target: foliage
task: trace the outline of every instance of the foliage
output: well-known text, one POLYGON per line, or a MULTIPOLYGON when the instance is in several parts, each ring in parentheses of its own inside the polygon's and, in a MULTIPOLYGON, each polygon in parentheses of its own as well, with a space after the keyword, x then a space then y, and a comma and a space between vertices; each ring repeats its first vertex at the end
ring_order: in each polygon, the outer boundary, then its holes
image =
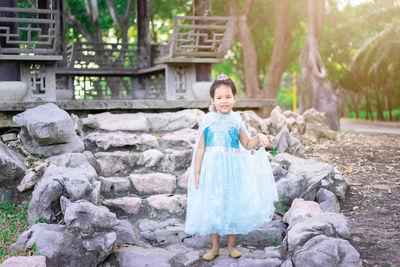
POLYGON ((6 259, 12 256, 16 256, 15 252, 9 250, 10 246, 15 243, 21 233, 29 229, 29 225, 27 219, 28 207, 29 203, 18 205, 20 206, 15 206, 15 203, 10 204, 3 195, 2 201, 0 205, 0 264, 6 259))

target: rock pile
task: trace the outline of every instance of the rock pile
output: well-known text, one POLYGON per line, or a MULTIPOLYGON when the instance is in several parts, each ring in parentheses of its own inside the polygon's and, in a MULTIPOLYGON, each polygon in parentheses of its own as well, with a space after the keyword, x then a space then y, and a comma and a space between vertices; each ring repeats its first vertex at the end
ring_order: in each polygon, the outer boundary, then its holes
MULTIPOLYGON (((42 165, 43 171, 35 171, 38 182, 34 187, 28 210, 30 229, 22 234, 12 248, 22 253, 36 244, 36 252, 46 257, 46 266, 300 266, 321 266, 321 261, 327 266, 357 266, 359 254, 346 240, 349 236, 346 220, 339 212, 339 204, 348 185, 346 178, 331 165, 301 158, 294 155, 301 153, 302 144, 290 134, 297 133, 306 136, 313 123, 308 117, 320 117, 312 110, 302 116, 276 109, 270 119, 261 119, 255 113, 246 111, 241 114, 251 130, 276 135, 282 151, 289 151, 270 157, 274 175, 281 196, 274 219, 269 223, 245 235, 238 235, 237 242, 244 255, 239 259, 229 258, 225 249, 214 262, 203 262, 200 257, 210 246, 210 237, 192 236, 184 232, 184 217, 186 209, 186 192, 189 166, 198 125, 203 113, 198 110, 186 110, 174 113, 100 114, 92 115, 73 124, 61 114, 59 120, 49 122, 48 112, 64 114, 50 106, 24 111, 29 119, 22 120, 26 115, 16 115, 16 121, 21 121, 21 137, 33 153, 43 154, 49 164, 42 165), (318 208, 317 212, 302 209, 302 205, 297 204, 299 197, 318 208), (63 150, 76 138, 84 144, 84 148, 63 150), (82 136, 62 130, 68 124, 69 129, 76 129, 82 136), (290 204, 293 208, 283 216, 290 204), (34 223, 44 220, 48 223, 34 223)), ((0 163, 15 167, 12 179, 21 179, 25 170, 23 158, 7 147, 0 144, 0 163)), ((226 247, 226 237, 222 237, 221 244, 226 247)), ((11 176, 0 172, 0 176, 11 176)))

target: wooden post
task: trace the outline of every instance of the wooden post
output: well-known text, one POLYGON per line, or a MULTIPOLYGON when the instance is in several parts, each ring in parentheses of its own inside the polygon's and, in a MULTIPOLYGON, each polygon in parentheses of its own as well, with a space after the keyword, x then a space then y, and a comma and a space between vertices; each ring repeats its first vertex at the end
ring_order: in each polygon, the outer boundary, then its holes
MULTIPOLYGON (((201 64, 196 64, 196 81, 211 81, 212 79, 212 64, 208 63, 199 63, 201 64)), ((195 0, 194 3, 194 16, 210 16, 211 14, 210 9, 211 11, 211 1, 209 0, 195 0)))
MULTIPOLYGON (((0 61, 0 81, 20 81, 20 66, 19 62, 15 61, 0 61)), ((0 0, 0 7, 17 7, 17 0, 0 0)), ((10 33, 16 33, 17 24, 13 22, 1 22, 0 26, 9 27, 10 29, 10 33)), ((17 47, 17 44, 7 44, 5 36, 4 38, 0 38, 0 54, 1 52, 1 47, 17 47)), ((5 16, 10 17, 15 17, 15 14, 11 12, 6 12, 5 16)))

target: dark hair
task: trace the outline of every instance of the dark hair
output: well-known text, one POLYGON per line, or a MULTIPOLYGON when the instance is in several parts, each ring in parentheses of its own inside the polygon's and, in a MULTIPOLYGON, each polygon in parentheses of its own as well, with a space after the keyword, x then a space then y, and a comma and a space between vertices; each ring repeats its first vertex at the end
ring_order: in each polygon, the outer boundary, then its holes
POLYGON ((211 86, 210 89, 210 94, 211 98, 214 98, 215 91, 219 86, 223 84, 229 86, 231 88, 233 96, 234 95, 236 95, 236 87, 233 81, 229 78, 228 79, 222 80, 215 80, 211 86))

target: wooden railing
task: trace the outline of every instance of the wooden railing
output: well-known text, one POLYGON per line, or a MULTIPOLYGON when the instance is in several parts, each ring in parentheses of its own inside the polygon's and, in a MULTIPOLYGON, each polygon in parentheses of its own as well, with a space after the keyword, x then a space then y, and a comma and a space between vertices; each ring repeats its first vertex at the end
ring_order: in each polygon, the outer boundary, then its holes
POLYGON ((3 55, 28 56, 37 55, 56 55, 57 53, 59 34, 59 11, 55 10, 30 8, 20 8, 0 7, 0 54, 3 55))

